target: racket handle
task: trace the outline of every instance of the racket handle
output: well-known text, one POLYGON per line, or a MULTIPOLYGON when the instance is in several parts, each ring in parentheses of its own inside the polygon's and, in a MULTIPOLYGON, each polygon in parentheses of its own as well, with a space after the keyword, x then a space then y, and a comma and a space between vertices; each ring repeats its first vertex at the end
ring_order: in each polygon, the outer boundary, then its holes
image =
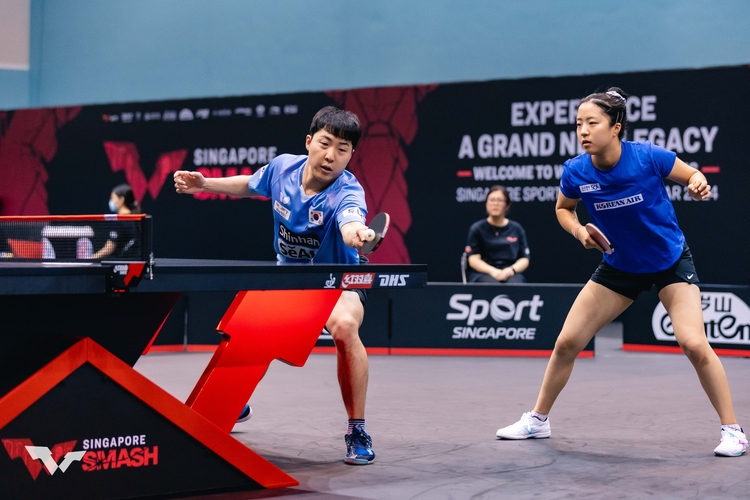
POLYGON ((374 240, 375 236, 376 236, 374 231, 373 230, 368 228, 365 232, 364 235, 364 240, 366 241, 370 241, 374 240))

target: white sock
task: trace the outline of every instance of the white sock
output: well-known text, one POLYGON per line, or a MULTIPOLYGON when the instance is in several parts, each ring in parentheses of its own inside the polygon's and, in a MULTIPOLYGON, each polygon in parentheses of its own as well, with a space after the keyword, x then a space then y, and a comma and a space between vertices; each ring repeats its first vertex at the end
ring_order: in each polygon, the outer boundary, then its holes
POLYGON ((543 414, 533 411, 531 413, 532 418, 533 417, 534 417, 543 422, 547 421, 548 417, 548 414, 543 414))

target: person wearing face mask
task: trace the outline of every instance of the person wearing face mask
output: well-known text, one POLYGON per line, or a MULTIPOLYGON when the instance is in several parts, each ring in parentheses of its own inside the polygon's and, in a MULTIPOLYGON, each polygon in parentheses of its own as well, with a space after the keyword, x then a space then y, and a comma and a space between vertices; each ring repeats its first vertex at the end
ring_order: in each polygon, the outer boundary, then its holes
MULTIPOLYGON (((138 256, 138 231, 136 225, 133 221, 122 221, 110 230, 105 245, 92 255, 91 259, 100 259, 108 257, 119 258, 138 256)), ((140 213, 140 206, 130 185, 126 184, 120 184, 113 189, 108 204, 110 211, 119 215, 136 214, 140 213)))

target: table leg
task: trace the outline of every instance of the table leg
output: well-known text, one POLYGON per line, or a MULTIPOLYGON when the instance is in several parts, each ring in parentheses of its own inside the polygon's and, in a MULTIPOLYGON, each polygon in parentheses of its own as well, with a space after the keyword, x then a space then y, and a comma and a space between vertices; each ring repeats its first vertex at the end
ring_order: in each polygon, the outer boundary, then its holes
POLYGON ((223 339, 188 399, 185 403, 226 432, 230 432, 243 408, 273 360, 277 359, 295 366, 303 366, 310 354, 342 291, 338 289, 319 290, 273 290, 240 292, 222 319, 217 329, 223 333, 223 339))

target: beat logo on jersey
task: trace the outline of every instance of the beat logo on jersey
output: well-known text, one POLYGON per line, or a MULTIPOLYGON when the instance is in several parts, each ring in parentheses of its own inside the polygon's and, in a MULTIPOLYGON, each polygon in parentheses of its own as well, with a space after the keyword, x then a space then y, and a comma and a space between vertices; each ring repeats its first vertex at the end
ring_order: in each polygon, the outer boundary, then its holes
POLYGON ((309 222, 312 224, 319 225, 317 226, 323 225, 324 221, 323 212, 321 211, 310 209, 309 212, 309 222))
POLYGON ((597 191, 601 190, 601 187, 599 183, 594 183, 592 184, 588 184, 579 186, 580 192, 583 193, 597 191))
POLYGON ((282 217, 286 220, 288 221, 290 216, 291 212, 288 208, 284 207, 279 201, 275 200, 274 203, 274 210, 282 217))

